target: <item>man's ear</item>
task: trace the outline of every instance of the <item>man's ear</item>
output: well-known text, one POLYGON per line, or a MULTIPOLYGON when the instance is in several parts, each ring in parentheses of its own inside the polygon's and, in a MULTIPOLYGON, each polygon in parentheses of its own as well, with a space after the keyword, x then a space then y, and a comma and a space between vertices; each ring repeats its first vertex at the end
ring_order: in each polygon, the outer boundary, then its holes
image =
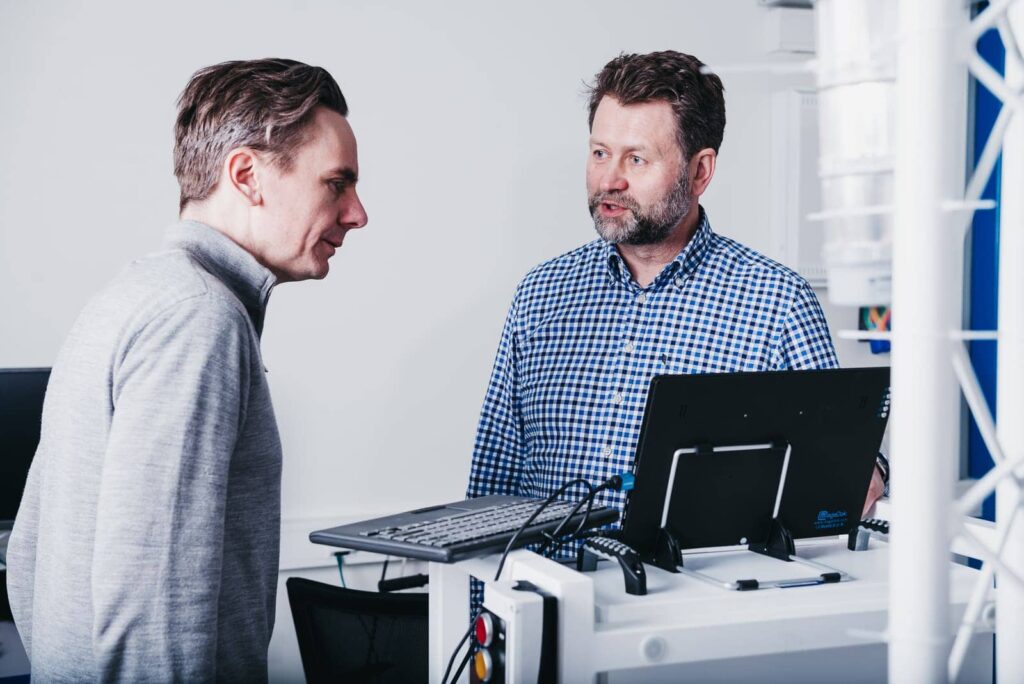
POLYGON ((228 182, 238 192, 253 206, 263 203, 257 170, 260 165, 260 161, 255 152, 249 148, 244 147, 231 150, 228 155, 224 167, 228 182))
POLYGON ((692 192, 695 197, 700 197, 706 190, 712 179, 716 166, 717 154, 712 148, 706 148, 699 151, 691 158, 689 171, 692 175, 692 192))

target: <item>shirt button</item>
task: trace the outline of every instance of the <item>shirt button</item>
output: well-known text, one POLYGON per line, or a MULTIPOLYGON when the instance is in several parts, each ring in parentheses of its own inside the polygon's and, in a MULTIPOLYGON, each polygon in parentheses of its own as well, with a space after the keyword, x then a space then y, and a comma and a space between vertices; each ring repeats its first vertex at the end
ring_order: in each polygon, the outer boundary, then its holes
POLYGON ((607 457, 611 455, 612 453, 612 448, 609 444, 609 446, 605 446, 602 451, 603 455, 607 457))
POLYGON ((612 396, 611 400, 613 404, 618 405, 622 403, 624 398, 622 392, 617 392, 612 396))
POLYGON ((627 353, 631 353, 634 349, 634 344, 630 341, 626 341, 623 346, 623 350, 627 353))
POLYGON ((643 304, 646 300, 647 296, 646 293, 642 292, 637 295, 637 301, 639 304, 643 304))
POLYGON ((674 281, 675 283, 678 287, 682 287, 684 284, 684 280, 681 276, 677 276, 674 281))

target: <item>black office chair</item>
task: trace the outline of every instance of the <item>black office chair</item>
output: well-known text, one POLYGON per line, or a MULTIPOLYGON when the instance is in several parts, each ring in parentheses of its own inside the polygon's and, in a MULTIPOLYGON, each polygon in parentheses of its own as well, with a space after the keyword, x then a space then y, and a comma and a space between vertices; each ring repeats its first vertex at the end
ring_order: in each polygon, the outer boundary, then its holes
POLYGON ((360 591, 333 586, 301 578, 291 577, 286 584, 305 675, 309 684, 325 682, 391 684, 424 682, 428 680, 428 594, 395 594, 360 591))

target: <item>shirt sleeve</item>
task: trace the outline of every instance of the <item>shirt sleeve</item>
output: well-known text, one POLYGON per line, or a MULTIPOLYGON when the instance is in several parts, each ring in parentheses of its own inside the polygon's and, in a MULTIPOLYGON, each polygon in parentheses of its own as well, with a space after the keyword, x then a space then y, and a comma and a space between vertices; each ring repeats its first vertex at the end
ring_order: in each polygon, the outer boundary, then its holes
POLYGON ((201 297, 178 304, 143 327, 114 370, 112 390, 113 414, 99 492, 93 563, 93 648, 99 681, 141 681, 154 676, 171 681, 211 681, 216 678, 217 624, 222 562, 225 509, 229 467, 246 409, 250 377, 251 335, 245 315, 226 303, 201 297))
POLYGON ((474 447, 466 497, 471 498, 486 495, 509 495, 517 493, 522 462, 526 451, 518 385, 516 328, 518 305, 514 299, 505 323, 480 416, 474 447))
POLYGON ((838 368, 838 363, 826 320, 820 305, 810 285, 804 282, 798 292, 785 320, 775 359, 775 370, 797 370, 838 368))

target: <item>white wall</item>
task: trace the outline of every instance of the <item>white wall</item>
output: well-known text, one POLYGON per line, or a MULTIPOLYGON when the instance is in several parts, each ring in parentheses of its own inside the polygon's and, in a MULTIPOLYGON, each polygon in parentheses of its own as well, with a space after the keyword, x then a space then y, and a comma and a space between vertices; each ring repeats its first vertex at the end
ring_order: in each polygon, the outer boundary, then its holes
MULTIPOLYGON (((478 412, 500 330, 515 284, 529 267, 595 236, 586 210, 583 174, 587 133, 583 83, 620 51, 684 50, 714 65, 765 61, 764 11, 755 0, 596 2, 333 2, 326 0, 144 3, 5 0, 0 13, 0 366, 50 365, 76 314, 90 296, 127 261, 158 246, 163 227, 176 218, 177 186, 170 170, 174 100, 195 68, 227 59, 286 56, 326 67, 335 75, 351 105, 351 121, 360 144, 361 192, 371 220, 367 228, 349 235, 326 281, 282 286, 272 296, 263 344, 286 454, 283 496, 286 568, 327 562, 325 549, 308 550, 303 533, 321 523, 462 497, 478 412)), ((809 78, 725 75, 728 122, 716 178, 703 200, 716 230, 767 252, 770 245, 770 92, 810 82, 809 78)), ((840 351, 846 363, 870 360, 852 342, 840 351)), ((853 312, 829 312, 842 328, 854 325, 853 312)))

